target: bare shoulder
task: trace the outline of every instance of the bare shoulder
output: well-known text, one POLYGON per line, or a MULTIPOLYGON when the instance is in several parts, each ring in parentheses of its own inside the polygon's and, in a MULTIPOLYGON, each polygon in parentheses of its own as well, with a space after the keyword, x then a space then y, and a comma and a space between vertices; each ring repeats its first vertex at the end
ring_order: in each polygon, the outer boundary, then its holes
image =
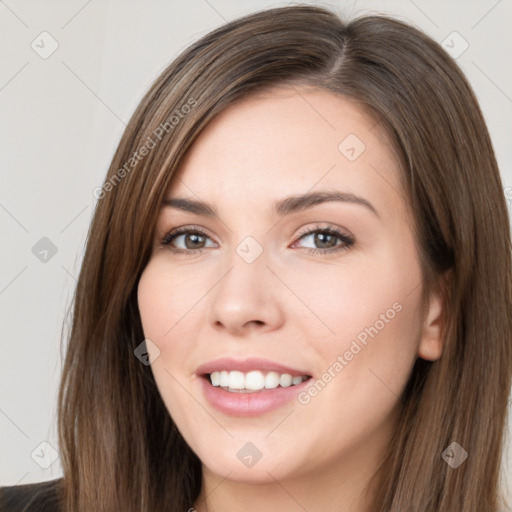
POLYGON ((0 487, 0 512, 63 512, 60 503, 60 486, 62 482, 62 478, 42 482, 11 486, 0 487))

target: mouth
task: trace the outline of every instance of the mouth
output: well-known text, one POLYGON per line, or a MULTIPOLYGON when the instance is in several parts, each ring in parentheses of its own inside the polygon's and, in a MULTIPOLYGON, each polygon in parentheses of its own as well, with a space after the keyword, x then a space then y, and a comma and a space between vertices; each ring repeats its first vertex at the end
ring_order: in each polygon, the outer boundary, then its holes
POLYGON ((290 405, 297 399, 297 395, 307 387, 312 379, 312 375, 303 369, 284 365, 278 362, 263 358, 235 359, 228 356, 203 364, 195 371, 203 396, 211 407, 229 416, 248 417, 270 413, 284 406, 290 405))
POLYGON ((312 375, 293 375, 290 373, 282 373, 274 371, 267 371, 253 370, 246 372, 238 371, 220 370, 199 375, 204 379, 212 386, 234 393, 257 393, 266 390, 295 387, 310 379, 312 375))

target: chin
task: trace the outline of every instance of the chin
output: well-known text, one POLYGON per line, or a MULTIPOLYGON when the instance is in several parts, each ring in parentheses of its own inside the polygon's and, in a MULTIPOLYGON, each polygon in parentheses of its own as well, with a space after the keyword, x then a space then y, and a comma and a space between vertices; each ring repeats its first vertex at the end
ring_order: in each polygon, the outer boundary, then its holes
POLYGON ((264 462, 263 458, 251 467, 247 467, 238 461, 234 462, 232 460, 218 461, 212 464, 202 463, 207 467, 209 471, 224 478, 241 483, 248 484, 260 484, 275 483, 276 480, 284 480, 293 474, 292 468, 287 468, 286 470, 274 461, 268 461, 264 462))

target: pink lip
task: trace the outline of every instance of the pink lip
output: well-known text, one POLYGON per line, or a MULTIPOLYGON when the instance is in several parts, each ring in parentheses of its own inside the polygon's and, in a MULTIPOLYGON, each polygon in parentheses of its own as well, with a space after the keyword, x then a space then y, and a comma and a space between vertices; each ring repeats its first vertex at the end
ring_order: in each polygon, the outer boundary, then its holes
POLYGON ((220 358, 202 365, 196 369, 196 374, 199 375, 209 374, 215 371, 235 371, 248 372, 252 370, 258 370, 264 372, 274 371, 278 373, 287 373, 296 376, 310 375, 307 371, 291 368, 269 360, 260 358, 251 358, 243 360, 236 360, 232 358, 220 358))
POLYGON ((247 393, 241 392, 230 392, 218 386, 212 385, 208 374, 217 371, 232 371, 236 370, 246 372, 253 370, 258 370, 263 372, 274 371, 278 373, 287 373, 293 376, 300 376, 309 375, 308 372, 292 368, 264 359, 253 358, 240 361, 229 358, 221 358, 202 365, 196 370, 204 397, 214 408, 225 414, 233 416, 247 417, 254 416, 270 412, 294 400, 301 391, 312 382, 311 378, 297 385, 288 387, 279 387, 272 389, 264 389, 260 391, 247 393))
POLYGON ((288 387, 279 387, 272 389, 264 389, 260 391, 248 393, 227 391, 220 387, 212 385, 208 376, 199 378, 203 394, 207 401, 216 409, 225 414, 233 416, 247 417, 254 416, 270 412, 284 405, 293 401, 302 390, 312 382, 311 378, 297 385, 288 387))

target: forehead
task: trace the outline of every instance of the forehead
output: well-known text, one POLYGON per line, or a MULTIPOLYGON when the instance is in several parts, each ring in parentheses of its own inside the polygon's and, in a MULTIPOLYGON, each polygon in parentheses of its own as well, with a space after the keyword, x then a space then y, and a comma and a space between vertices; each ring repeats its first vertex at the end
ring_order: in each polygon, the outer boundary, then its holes
POLYGON ((396 201, 396 194, 400 194, 398 167, 391 142, 383 126, 365 109, 349 98, 323 90, 293 86, 281 86, 249 96, 229 106, 210 122, 187 153, 171 183, 167 196, 198 196, 213 201, 225 201, 227 193, 233 198, 259 194, 270 199, 292 193, 300 194, 315 188, 335 188, 354 193, 363 192, 375 196, 386 194, 396 201))

